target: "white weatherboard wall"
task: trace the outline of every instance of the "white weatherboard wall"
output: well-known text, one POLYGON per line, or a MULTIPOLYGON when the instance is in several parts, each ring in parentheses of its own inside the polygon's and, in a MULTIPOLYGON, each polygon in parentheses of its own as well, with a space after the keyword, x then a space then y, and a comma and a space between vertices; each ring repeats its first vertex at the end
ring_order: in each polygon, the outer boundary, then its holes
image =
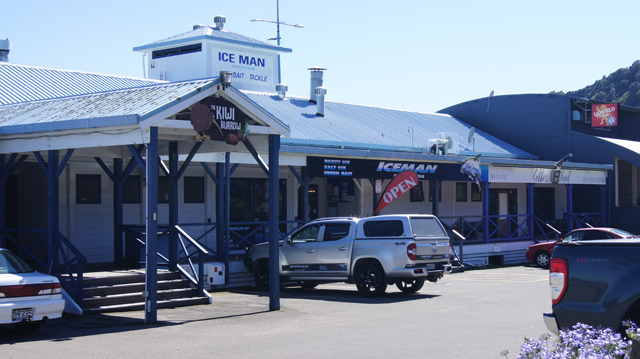
POLYGON ((68 195, 68 203, 70 218, 70 222, 68 238, 73 244, 87 259, 87 263, 113 262, 113 186, 110 180, 97 163, 93 162, 81 162, 75 161, 68 164, 70 188, 68 195), (76 178, 76 174, 89 175, 101 175, 101 204, 76 204, 76 178))

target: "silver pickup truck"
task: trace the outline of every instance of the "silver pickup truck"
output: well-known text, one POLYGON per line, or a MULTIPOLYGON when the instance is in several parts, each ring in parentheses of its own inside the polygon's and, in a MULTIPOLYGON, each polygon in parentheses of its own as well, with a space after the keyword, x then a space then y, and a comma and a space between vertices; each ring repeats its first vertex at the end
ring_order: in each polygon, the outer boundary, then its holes
MULTIPOLYGON (((449 238, 445 229, 439 220, 434 215, 385 215, 365 218, 322 218, 309 223, 296 230, 279 243, 280 249, 279 267, 282 281, 297 281, 303 288, 312 289, 322 281, 333 281, 354 282, 361 294, 372 297, 383 295, 388 284, 395 284, 404 293, 414 293, 421 289, 426 279, 434 283, 450 270, 449 257, 449 238)), ((261 290, 268 290, 268 243, 261 243, 251 248, 245 257, 245 265, 254 275, 256 287, 261 290)))

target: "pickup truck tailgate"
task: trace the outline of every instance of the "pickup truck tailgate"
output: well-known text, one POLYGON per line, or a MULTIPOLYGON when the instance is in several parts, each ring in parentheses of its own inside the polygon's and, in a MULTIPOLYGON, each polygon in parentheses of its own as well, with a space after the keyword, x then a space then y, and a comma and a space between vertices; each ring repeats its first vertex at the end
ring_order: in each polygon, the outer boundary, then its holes
POLYGON ((416 254, 418 260, 423 261, 441 261, 448 258, 449 252, 449 238, 447 237, 445 238, 416 238, 415 242, 417 251, 416 254))

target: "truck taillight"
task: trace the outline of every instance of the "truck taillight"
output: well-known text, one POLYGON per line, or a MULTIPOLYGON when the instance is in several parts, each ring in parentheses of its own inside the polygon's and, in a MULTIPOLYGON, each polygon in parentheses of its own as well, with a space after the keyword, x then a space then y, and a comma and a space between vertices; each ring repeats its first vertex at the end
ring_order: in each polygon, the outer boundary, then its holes
POLYGON ((550 261, 549 278, 549 283, 551 288, 552 296, 552 304, 557 304, 562 298, 566 290, 567 285, 568 270, 568 266, 567 259, 563 258, 556 258, 552 257, 550 261))
POLYGON ((407 245, 407 254, 409 259, 412 260, 416 260, 417 258, 417 247, 415 243, 414 243, 407 245))

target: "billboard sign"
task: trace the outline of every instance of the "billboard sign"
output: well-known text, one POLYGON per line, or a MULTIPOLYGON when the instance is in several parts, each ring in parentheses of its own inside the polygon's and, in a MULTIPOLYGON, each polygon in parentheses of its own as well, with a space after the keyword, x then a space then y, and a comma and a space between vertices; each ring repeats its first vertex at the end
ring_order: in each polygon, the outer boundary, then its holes
POLYGON ((612 104, 592 104, 592 127, 609 127, 618 125, 618 103, 612 104))

